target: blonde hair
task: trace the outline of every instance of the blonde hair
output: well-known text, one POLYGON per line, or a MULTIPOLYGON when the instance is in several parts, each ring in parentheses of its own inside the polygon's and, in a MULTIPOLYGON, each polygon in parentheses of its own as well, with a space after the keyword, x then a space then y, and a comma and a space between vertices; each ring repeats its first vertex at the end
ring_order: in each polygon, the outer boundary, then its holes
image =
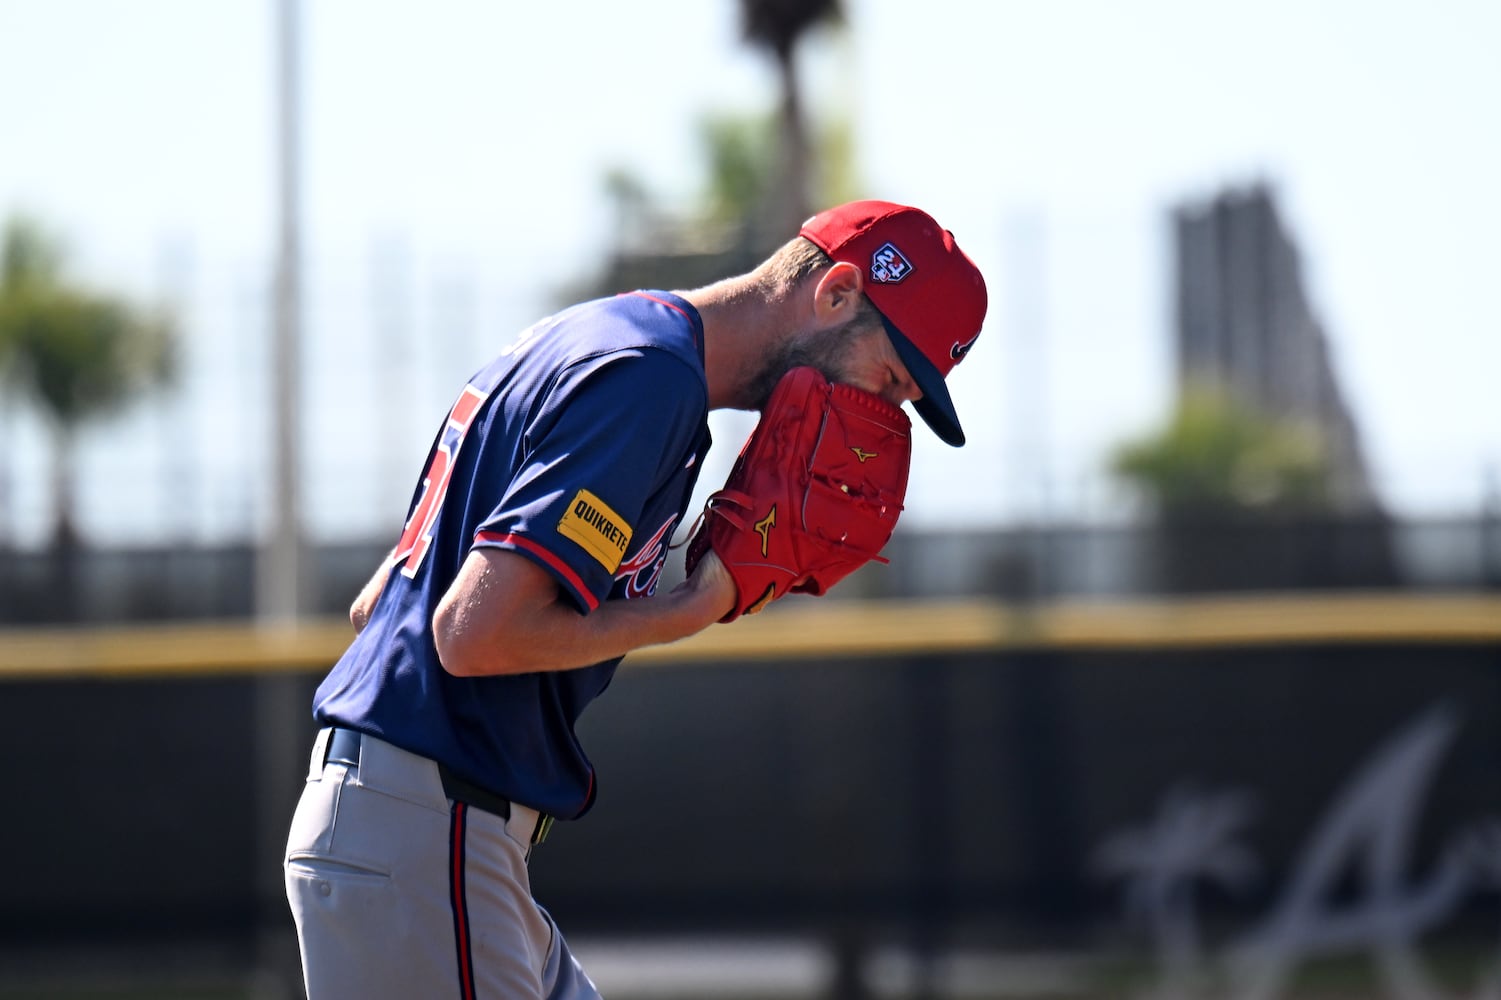
MULTIPOLYGON (((833 258, 806 237, 798 236, 785 243, 764 262, 758 270, 767 282, 775 287, 790 289, 809 276, 833 264, 833 258)), ((855 329, 881 325, 880 313, 867 296, 861 295, 860 308, 851 325, 855 329)))
POLYGON ((798 236, 785 243, 770 256, 761 266, 767 277, 780 284, 789 287, 834 262, 823 250, 806 238, 798 236))

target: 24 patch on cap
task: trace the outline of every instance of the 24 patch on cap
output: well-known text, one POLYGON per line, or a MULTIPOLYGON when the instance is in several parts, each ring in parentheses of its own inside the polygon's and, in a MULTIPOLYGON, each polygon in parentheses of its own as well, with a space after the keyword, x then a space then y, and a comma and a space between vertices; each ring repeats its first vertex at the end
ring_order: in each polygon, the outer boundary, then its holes
POLYGON ((896 246, 889 242, 880 247, 872 256, 871 269, 871 279, 884 284, 893 284, 901 282, 912 271, 912 265, 896 246))

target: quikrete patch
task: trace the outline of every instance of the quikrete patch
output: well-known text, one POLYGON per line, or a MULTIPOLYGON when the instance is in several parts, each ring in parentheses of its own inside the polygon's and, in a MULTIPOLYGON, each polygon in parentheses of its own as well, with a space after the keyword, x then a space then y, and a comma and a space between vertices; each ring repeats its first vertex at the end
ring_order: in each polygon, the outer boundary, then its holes
POLYGON ((631 540, 633 527, 590 491, 581 488, 570 502, 558 525, 558 533, 578 543, 610 573, 614 574, 622 560, 631 540))

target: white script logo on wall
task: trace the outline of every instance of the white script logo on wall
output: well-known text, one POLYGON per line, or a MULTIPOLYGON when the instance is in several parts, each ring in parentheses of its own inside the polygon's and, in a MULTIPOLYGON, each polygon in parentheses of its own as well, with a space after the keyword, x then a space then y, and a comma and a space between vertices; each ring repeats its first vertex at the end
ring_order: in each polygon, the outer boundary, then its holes
POLYGON ((1386 996, 1402 1000, 1494 1000, 1501 997, 1501 950, 1470 990, 1454 994, 1441 989, 1420 952, 1423 938, 1444 926, 1473 895, 1501 891, 1501 822, 1491 821, 1447 837, 1432 871, 1413 873, 1411 853, 1425 793, 1432 784, 1441 757, 1460 729, 1453 710, 1440 706, 1426 712, 1377 749, 1332 800, 1316 828, 1293 859, 1289 876, 1272 894, 1272 910, 1251 929, 1209 954, 1195 905, 1197 887, 1209 884, 1234 895, 1252 887, 1260 875, 1255 858, 1239 839, 1253 818, 1252 797, 1239 791, 1204 794, 1181 788, 1168 793, 1152 823, 1112 835, 1098 848, 1094 860, 1098 875, 1123 881, 1129 916, 1146 921, 1153 939, 1157 980, 1147 994, 1158 1000, 1205 997, 1233 1000, 1273 1000, 1282 996, 1295 972, 1310 961, 1345 956, 1368 957, 1386 996))

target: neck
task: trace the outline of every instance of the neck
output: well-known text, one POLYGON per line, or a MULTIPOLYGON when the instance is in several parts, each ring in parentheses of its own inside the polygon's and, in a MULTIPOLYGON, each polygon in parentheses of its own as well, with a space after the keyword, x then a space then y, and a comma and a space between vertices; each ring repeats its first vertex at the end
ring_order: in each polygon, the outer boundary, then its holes
POLYGON ((780 344, 794 328, 788 315, 791 304, 775 295, 752 274, 727 279, 694 291, 677 293, 696 307, 703 322, 705 343, 705 365, 710 409, 755 409, 757 402, 749 398, 748 388, 761 370, 770 351, 780 344))

